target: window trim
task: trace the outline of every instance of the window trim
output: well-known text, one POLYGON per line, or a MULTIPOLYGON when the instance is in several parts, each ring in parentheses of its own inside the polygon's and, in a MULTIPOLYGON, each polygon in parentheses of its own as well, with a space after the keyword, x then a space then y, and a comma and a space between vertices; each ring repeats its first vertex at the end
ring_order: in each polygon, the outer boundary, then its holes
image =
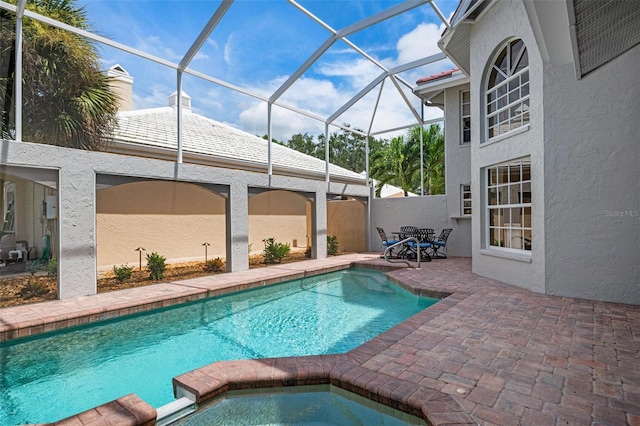
POLYGON ((460 93, 460 140, 459 145, 466 146, 470 145, 471 141, 471 90, 461 90, 460 93), (467 117, 469 120, 469 141, 464 141, 465 129, 464 124, 467 117), (464 108, 465 104, 469 106, 469 114, 467 115, 464 114, 464 108), (464 98, 465 93, 469 93, 469 101, 465 103, 464 98))
POLYGON ((484 129, 484 137, 481 143, 488 143, 503 139, 522 127, 528 126, 531 120, 530 113, 530 66, 528 62, 528 50, 522 39, 513 38, 502 44, 488 65, 485 77, 483 97, 484 115, 483 121, 484 129), (522 48, 518 53, 515 61, 511 61, 511 46, 518 41, 522 42, 522 48), (494 70, 503 76, 504 80, 489 88, 490 79, 494 70), (509 68, 506 73, 500 69, 500 64, 496 63, 505 51, 509 68), (490 129, 498 130, 507 124, 508 129, 496 135, 490 136, 490 129), (521 69, 517 67, 523 56, 527 54, 527 65, 521 69), (518 92, 519 97, 509 103, 510 94, 518 92), (507 87, 515 81, 518 81, 518 85, 510 91, 507 87), (512 109, 519 106, 521 110, 519 114, 514 114, 512 109), (495 110, 489 113, 489 108, 491 103, 495 103, 495 110), (500 115, 506 112, 508 116, 500 122, 500 115), (498 107, 499 99, 504 99, 505 105, 498 107), (499 89, 506 87, 505 93, 499 96, 499 89), (526 95, 522 95, 522 87, 527 87, 526 95), (523 83, 521 77, 527 75, 527 80, 523 83), (490 127, 490 121, 494 117, 495 123, 490 127), (492 94, 494 99, 488 102, 492 94), (512 124, 519 124, 512 128, 512 124), (526 103, 526 111, 524 107, 526 103))
POLYGON ((532 215, 533 203, 531 197, 532 188, 531 163, 530 157, 526 157, 488 166, 483 168, 484 181, 483 188, 484 193, 483 208, 485 219, 484 229, 485 235, 482 249, 488 252, 503 253, 507 256, 512 255, 530 257, 533 250, 531 241, 529 243, 529 248, 523 243, 521 248, 505 247, 491 244, 491 228, 499 230, 501 229, 509 233, 511 241, 514 237, 512 235, 514 230, 518 231, 523 239, 528 231, 530 241, 533 236, 533 230, 532 215), (502 225, 491 226, 491 220, 492 210, 511 209, 522 209, 522 215, 525 215, 525 208, 529 208, 529 226, 521 222, 518 227, 506 226, 506 222, 502 225), (499 204, 500 200, 500 188, 507 188, 507 193, 512 194, 509 190, 515 183, 520 187, 518 192, 520 201, 516 203, 509 202, 504 204, 499 204), (498 168, 507 166, 507 172, 508 180, 506 183, 497 181, 491 186, 490 174, 492 169, 496 169, 496 179, 500 174, 498 168), (519 165, 519 180, 516 182, 511 182, 511 171, 509 166, 519 165), (496 205, 490 204, 490 189, 496 188, 496 205), (523 164, 529 164, 529 180, 523 179, 523 164), (525 192, 529 192, 529 202, 525 203, 521 197, 525 192), (529 191, 523 191, 526 183, 529 187, 529 191))
POLYGON ((472 208, 472 196, 471 183, 465 184, 460 184, 460 216, 465 217, 472 216, 473 211, 472 208), (464 204, 466 200, 470 203, 469 208, 469 213, 465 213, 465 208, 464 204), (469 198, 465 200, 464 195, 468 193, 469 194, 469 198), (464 187, 469 187, 468 192, 464 187))

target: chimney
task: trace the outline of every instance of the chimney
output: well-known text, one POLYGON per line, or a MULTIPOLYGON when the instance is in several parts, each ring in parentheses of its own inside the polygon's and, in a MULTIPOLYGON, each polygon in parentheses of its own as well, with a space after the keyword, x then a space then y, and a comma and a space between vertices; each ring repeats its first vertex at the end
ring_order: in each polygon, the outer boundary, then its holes
MULTIPOLYGON (((191 111, 191 97, 183 91, 182 92, 182 100, 181 98, 182 103, 181 105, 184 111, 185 110, 191 111)), ((175 109, 177 108, 178 97, 177 96, 177 91, 176 91, 169 96, 168 101, 169 106, 175 109)))
POLYGON ((132 91, 133 79, 123 67, 118 64, 108 68, 107 75, 109 78, 109 85, 111 89, 116 95, 118 99, 118 111, 129 111, 133 109, 132 96, 132 91))

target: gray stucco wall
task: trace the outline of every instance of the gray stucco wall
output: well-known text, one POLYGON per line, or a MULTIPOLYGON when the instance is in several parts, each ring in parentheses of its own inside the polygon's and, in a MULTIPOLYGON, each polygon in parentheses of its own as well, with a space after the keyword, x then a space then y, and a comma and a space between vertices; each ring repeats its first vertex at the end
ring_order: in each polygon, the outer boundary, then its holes
POLYGON ((471 175, 474 206, 472 225, 472 238, 473 272, 538 292, 545 292, 545 273, 544 166, 543 63, 522 2, 500 1, 489 9, 471 31, 471 95, 472 120, 471 175), (486 235, 486 218, 483 210, 485 191, 483 168, 523 157, 531 157, 532 197, 532 256, 518 256, 487 248, 486 235), (484 113, 485 71, 498 49, 510 38, 522 38, 527 48, 530 66, 530 125, 527 130, 493 142, 477 143, 484 139, 484 113))
POLYGON ((640 45, 636 47, 577 81, 572 64, 562 65, 548 64, 544 71, 545 135, 545 200, 547 240, 546 247, 546 276, 548 293, 582 298, 640 304, 640 81, 637 70, 640 63, 640 45))
POLYGON ((443 228, 453 228, 447 243, 448 256, 467 256, 468 248, 468 233, 465 233, 465 226, 468 231, 468 221, 460 221, 458 225, 455 220, 451 219, 447 211, 447 196, 441 195, 434 196, 391 198, 383 199, 377 198, 372 200, 371 211, 371 243, 370 250, 375 251, 382 251, 381 242, 376 227, 380 227, 384 229, 388 237, 392 237, 391 232, 400 230, 401 226, 411 225, 421 228, 433 228, 437 236, 443 228))
MULTIPOLYGON (((455 238, 451 240, 449 249, 458 256, 470 257, 472 253, 471 230, 471 216, 462 217, 461 204, 461 185, 471 183, 471 163, 470 144, 461 144, 461 92, 469 89, 469 84, 449 88, 445 90, 445 139, 446 177, 447 213, 456 232, 455 238)), ((477 209, 476 201, 472 199, 472 209, 477 209)))
POLYGON ((326 258, 326 191, 357 197, 368 197, 370 189, 366 186, 332 183, 327 187, 326 181, 310 180, 285 176, 273 175, 269 186, 269 178, 266 174, 188 164, 178 164, 174 162, 98 152, 92 152, 24 142, 0 141, 0 166, 5 165, 52 169, 58 171, 59 221, 59 245, 57 249, 59 274, 59 298, 68 298, 96 293, 96 210, 96 174, 116 175, 221 185, 230 187, 227 211, 230 215, 227 225, 227 260, 231 270, 243 270, 248 268, 248 192, 247 188, 274 188, 315 194, 314 215, 318 224, 313 228, 317 233, 315 240, 320 242, 314 249, 318 258, 326 258))

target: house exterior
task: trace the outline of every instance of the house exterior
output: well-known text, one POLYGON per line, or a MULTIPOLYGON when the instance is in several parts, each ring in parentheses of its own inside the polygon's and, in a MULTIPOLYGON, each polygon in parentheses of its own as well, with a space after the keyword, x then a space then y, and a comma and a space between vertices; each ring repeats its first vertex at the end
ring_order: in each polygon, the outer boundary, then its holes
MULTIPOLYGON (((451 174, 467 173, 469 186, 462 184, 460 191, 471 198, 471 251, 475 273, 545 294, 640 304, 640 123, 640 79, 636 76, 640 57, 640 30, 632 24, 640 19, 640 5, 636 2, 610 2, 598 8, 600 2, 498 1, 462 1, 438 45, 459 68, 419 81, 415 91, 428 104, 444 108, 448 183, 451 174), (608 21, 611 28, 597 26, 608 21)), ((465 198, 447 183, 447 204, 465 198)))

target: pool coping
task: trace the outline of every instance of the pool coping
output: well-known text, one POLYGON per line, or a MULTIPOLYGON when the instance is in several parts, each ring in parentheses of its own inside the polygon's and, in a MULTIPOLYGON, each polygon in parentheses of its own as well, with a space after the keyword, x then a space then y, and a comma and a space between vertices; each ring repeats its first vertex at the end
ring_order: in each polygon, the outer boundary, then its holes
MULTIPOLYGON (((120 294, 119 303, 109 303, 109 292, 67 300, 44 302, 26 306, 31 307, 46 304, 53 307, 51 315, 24 315, 20 321, 11 321, 13 312, 18 318, 22 307, 0 309, 0 342, 34 335, 221 295, 354 267, 388 271, 387 277, 402 287, 418 295, 443 299, 371 340, 345 354, 217 362, 173 378, 174 394, 178 397, 188 395, 199 403, 209 400, 228 390, 315 384, 330 384, 372 400, 417 416, 432 425, 477 424, 449 394, 389 375, 367 366, 369 360, 413 331, 417 326, 437 317, 469 295, 465 292, 451 292, 432 284, 414 283, 399 274, 407 267, 396 264, 379 263, 379 255, 335 257, 330 263, 324 259, 299 266, 291 264, 255 269, 232 279, 218 279, 227 276, 231 278, 234 274, 226 274, 192 279, 153 285, 156 294, 145 295, 141 290, 147 286, 113 292, 120 294)), ((109 415, 120 415, 118 424, 151 425, 156 423, 156 410, 132 394, 54 423, 62 425, 85 424, 78 422, 80 418, 93 418, 97 424, 112 424, 109 415), (123 417, 122 410, 130 413, 139 410, 155 414, 151 423, 145 418, 123 417)))

